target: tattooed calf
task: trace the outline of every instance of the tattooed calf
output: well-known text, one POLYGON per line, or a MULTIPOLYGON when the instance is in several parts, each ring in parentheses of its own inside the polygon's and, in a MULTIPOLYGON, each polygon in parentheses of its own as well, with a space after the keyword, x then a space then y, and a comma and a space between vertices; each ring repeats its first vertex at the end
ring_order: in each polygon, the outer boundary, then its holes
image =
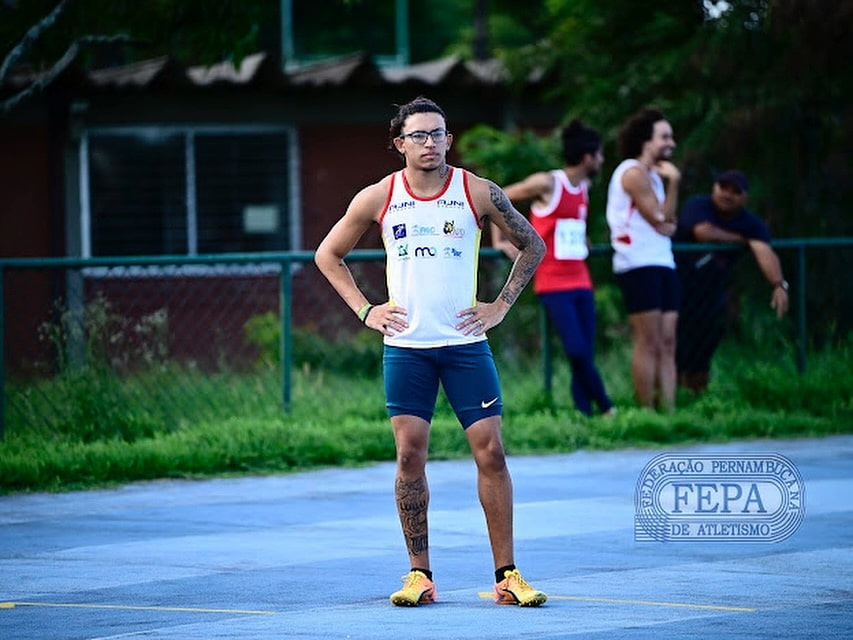
POLYGON ((428 548, 428 532, 427 519, 428 493, 425 480, 421 478, 411 482, 407 482, 400 480, 396 481, 395 491, 398 510, 406 543, 410 554, 416 556, 420 555, 426 552, 428 548))

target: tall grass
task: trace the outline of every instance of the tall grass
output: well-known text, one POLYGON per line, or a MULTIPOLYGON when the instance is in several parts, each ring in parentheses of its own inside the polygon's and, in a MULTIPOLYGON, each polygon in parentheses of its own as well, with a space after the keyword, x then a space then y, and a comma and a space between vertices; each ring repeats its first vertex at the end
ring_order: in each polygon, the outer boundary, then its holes
MULTIPOLYGON (((0 492, 73 489, 160 478, 203 477, 226 474, 267 474, 323 466, 357 465, 395 459, 395 450, 385 411, 381 377, 376 374, 343 373, 306 365, 294 371, 291 413, 282 411, 278 373, 270 366, 248 374, 224 373, 213 375, 171 365, 123 378, 98 368, 60 375, 51 381, 10 389, 16 419, 10 420, 5 441, 0 442, 0 492), (36 425, 26 419, 26 412, 47 410, 53 419, 36 425)), ((675 413, 662 414, 633 407, 627 345, 618 344, 599 357, 598 364, 619 409, 618 416, 587 418, 573 410, 569 390, 570 373, 563 357, 556 359, 551 393, 544 391, 541 367, 494 348, 501 373, 505 407, 503 435, 507 452, 516 455, 639 446, 661 447, 691 442, 719 442, 732 439, 828 435, 853 431, 853 350, 850 339, 838 346, 810 354, 808 371, 801 375, 794 369, 791 349, 771 353, 732 342, 724 344, 715 361, 709 391, 698 397, 681 392, 675 413)), ((430 454, 433 459, 468 456, 467 444, 445 398, 440 396, 431 434, 430 454)))

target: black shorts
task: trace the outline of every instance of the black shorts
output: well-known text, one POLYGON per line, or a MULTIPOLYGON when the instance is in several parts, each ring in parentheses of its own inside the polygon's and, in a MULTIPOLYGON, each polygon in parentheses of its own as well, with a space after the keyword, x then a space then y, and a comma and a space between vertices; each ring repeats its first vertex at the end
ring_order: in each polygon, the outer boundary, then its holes
POLYGON ((616 280, 622 292, 625 305, 629 314, 655 310, 659 310, 663 312, 678 311, 680 304, 680 285, 677 273, 674 268, 655 266, 637 268, 616 274, 616 280))

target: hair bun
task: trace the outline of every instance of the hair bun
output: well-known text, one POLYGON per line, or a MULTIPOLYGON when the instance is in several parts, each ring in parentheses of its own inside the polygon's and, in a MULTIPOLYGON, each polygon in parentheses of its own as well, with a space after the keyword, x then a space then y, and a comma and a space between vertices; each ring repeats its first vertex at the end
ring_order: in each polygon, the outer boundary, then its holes
POLYGON ((577 133, 583 130, 584 126, 579 118, 574 118, 569 123, 566 128, 567 132, 572 134, 577 133))

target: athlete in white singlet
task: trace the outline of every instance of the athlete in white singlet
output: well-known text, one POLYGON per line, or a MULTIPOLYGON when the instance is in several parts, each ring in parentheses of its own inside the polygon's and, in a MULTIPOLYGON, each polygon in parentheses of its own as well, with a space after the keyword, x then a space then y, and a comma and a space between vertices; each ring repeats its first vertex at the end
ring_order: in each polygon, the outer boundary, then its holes
POLYGON ((384 338, 385 344, 400 347, 423 348, 465 344, 487 339, 485 334, 466 334, 457 329, 459 310, 476 305, 477 266, 481 234, 480 221, 468 198, 467 187, 469 175, 464 169, 449 167, 445 186, 431 197, 418 197, 411 192, 404 169, 392 175, 389 202, 380 216, 381 233, 387 256, 386 267, 389 301, 395 305, 407 309, 407 327, 402 331, 384 338))
POLYGON ((429 491, 425 472, 431 421, 440 384, 463 427, 477 467, 479 496, 485 515, 495 569, 494 599, 497 603, 537 607, 548 598, 525 581, 514 564, 512 484, 500 435, 502 402, 496 366, 484 334, 499 324, 529 281, 544 254, 544 242, 495 184, 446 163, 446 154, 452 142, 443 110, 429 99, 418 98, 400 107, 390 126, 390 145, 404 161, 404 168, 363 189, 353 199, 345 213, 317 248, 314 262, 362 323, 384 335, 384 373, 386 400, 397 451, 395 496, 411 569, 405 577, 403 588, 390 596, 392 604, 411 606, 434 602, 437 596, 430 565, 428 530, 429 491), (486 219, 498 227, 520 251, 496 300, 487 303, 476 299, 476 267, 481 229, 486 219), (380 224, 387 255, 388 300, 372 305, 357 285, 344 259, 372 224, 380 224))

